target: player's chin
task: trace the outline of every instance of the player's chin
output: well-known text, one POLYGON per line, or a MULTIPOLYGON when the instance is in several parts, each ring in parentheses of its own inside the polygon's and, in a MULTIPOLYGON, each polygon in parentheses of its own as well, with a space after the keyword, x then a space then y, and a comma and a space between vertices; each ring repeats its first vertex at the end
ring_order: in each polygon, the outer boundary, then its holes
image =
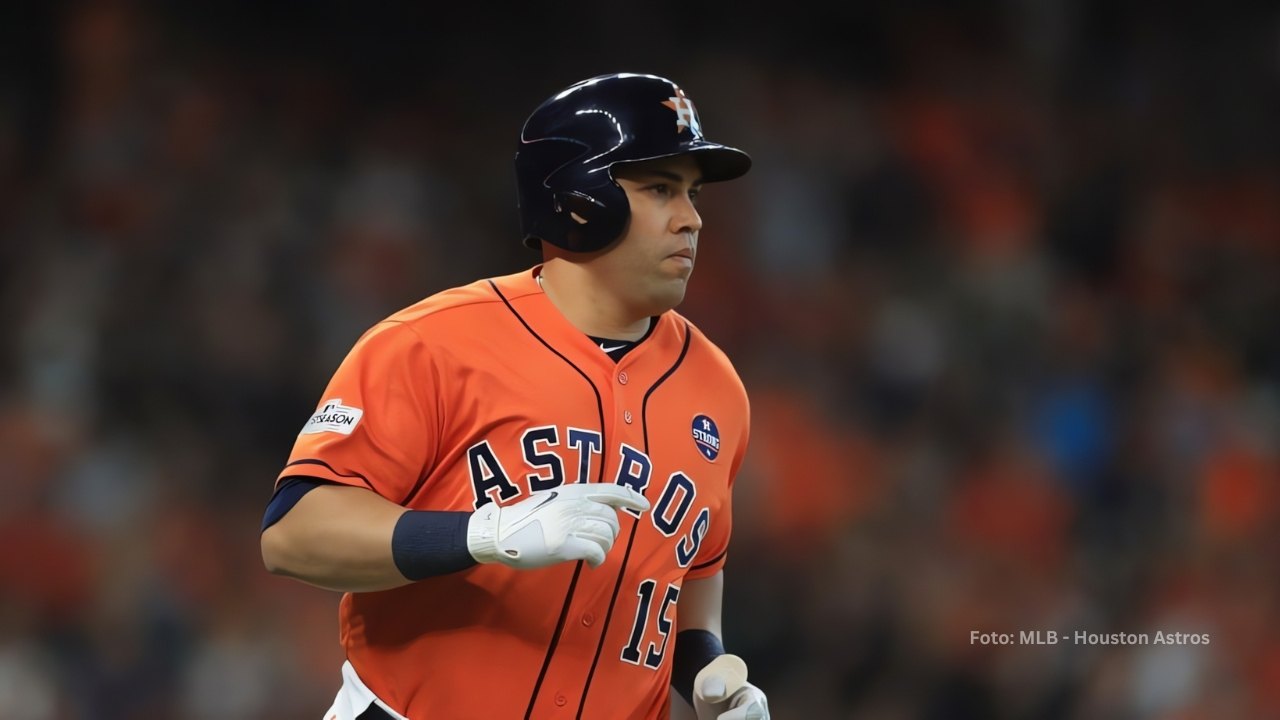
POLYGON ((687 286, 687 276, 683 278, 674 278, 661 284, 654 292, 652 298, 654 306, 663 310, 676 308, 683 300, 687 286))
POLYGON ((683 287, 689 280, 693 272, 693 261, 689 258, 681 256, 670 256, 663 261, 660 267, 660 274, 662 278, 670 283, 677 283, 683 287))

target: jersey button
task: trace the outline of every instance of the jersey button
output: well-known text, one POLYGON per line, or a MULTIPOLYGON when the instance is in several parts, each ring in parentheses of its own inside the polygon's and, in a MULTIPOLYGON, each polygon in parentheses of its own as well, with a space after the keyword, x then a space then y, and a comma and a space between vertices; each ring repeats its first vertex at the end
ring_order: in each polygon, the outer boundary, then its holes
POLYGON ((557 706, 563 706, 567 703, 567 698, 561 693, 557 693, 554 698, 554 701, 557 706))
POLYGON ((628 383, 628 378, 627 373, 624 371, 618 374, 617 379, 620 384, 625 385, 628 383))
POLYGON ((628 424, 632 424, 633 418, 631 411, 624 411, 623 417, 624 421, 628 424))
POLYGON ((594 623, 595 618, 593 613, 587 612, 582 617, 581 621, 583 625, 589 627, 594 623))

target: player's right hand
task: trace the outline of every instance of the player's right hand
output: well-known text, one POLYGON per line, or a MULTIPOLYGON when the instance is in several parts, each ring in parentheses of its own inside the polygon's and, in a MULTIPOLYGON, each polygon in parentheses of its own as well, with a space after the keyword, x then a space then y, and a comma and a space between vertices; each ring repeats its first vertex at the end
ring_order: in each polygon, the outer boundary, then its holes
POLYGON ((693 706, 698 720, 770 720, 767 698, 762 690, 747 681, 748 671, 745 662, 737 655, 723 654, 714 659, 696 675, 694 682, 693 706))
POLYGON ((480 563, 498 562, 521 569, 539 568, 560 562, 584 560, 594 569, 602 564, 620 529, 616 510, 625 508, 643 512, 651 506, 644 496, 624 486, 604 483, 565 484, 553 490, 533 492, 528 498, 504 507, 490 502, 475 512, 469 520, 467 541, 470 554, 480 563))

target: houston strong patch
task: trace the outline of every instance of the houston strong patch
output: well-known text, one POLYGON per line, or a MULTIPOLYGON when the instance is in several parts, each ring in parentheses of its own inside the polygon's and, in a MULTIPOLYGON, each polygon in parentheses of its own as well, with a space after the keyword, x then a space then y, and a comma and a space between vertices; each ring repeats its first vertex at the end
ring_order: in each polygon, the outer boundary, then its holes
POLYGON ((692 426, 692 438, 699 452, 709 461, 714 461, 720 452, 720 436, 715 422, 708 416, 700 414, 693 419, 692 426))

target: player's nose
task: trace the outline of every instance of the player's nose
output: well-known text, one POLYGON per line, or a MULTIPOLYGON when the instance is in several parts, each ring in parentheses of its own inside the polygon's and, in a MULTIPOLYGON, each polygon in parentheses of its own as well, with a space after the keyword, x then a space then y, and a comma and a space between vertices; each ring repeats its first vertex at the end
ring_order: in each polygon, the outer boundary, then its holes
POLYGON ((697 234, 702 226, 702 219, 691 199, 686 195, 680 200, 677 208, 671 219, 671 231, 678 234, 689 233, 697 234))

